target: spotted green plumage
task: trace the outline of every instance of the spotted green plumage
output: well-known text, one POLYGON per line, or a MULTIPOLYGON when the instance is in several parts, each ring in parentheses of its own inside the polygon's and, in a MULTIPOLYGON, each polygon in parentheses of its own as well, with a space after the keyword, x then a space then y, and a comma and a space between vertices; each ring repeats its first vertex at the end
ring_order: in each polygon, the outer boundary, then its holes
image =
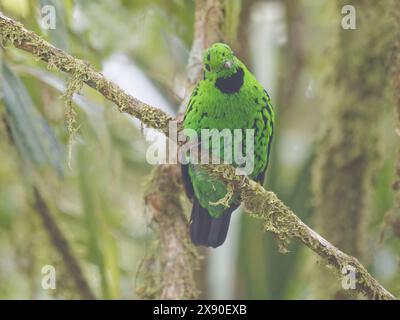
MULTIPOLYGON (((188 104, 183 124, 184 128, 195 129, 200 136, 202 129, 216 129, 220 130, 227 129, 254 129, 254 171, 248 176, 262 183, 264 177, 264 173, 268 164, 269 152, 273 134, 274 115, 269 96, 261 85, 238 58, 234 56, 233 52, 226 44, 216 43, 204 52, 203 63, 205 75, 194 90, 188 104)), ((215 205, 215 203, 226 195, 227 191, 224 185, 219 181, 210 177, 200 166, 189 165, 187 172, 191 186, 194 192, 194 198, 198 200, 202 208, 206 209, 211 217, 220 218, 227 208, 223 204, 215 205)), ((234 195, 228 205, 236 208, 237 195, 234 195)), ((222 141, 220 150, 224 150, 224 146, 222 141)))

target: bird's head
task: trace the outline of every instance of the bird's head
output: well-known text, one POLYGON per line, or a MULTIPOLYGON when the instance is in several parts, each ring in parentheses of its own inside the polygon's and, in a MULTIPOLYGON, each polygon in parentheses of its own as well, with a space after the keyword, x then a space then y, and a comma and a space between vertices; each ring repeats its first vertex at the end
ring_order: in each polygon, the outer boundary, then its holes
POLYGON ((223 43, 214 43, 213 45, 204 51, 203 58, 203 62, 204 70, 206 77, 211 74, 215 74, 217 78, 224 78, 228 77, 232 75, 237 71, 239 63, 233 52, 229 46, 223 43))

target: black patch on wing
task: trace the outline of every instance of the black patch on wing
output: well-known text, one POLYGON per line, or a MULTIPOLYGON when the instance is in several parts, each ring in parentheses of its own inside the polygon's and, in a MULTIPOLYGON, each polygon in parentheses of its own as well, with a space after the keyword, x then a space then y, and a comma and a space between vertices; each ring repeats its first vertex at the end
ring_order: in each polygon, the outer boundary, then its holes
POLYGON ((218 78, 215 83, 215 86, 223 93, 229 94, 233 94, 239 91, 243 84, 244 78, 244 72, 242 68, 239 68, 236 73, 229 77, 225 78, 218 78))

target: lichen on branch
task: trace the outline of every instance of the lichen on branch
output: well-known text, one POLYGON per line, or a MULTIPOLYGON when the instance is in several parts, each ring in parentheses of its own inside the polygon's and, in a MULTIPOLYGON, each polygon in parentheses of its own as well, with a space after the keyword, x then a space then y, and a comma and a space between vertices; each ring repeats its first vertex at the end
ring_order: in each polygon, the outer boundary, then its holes
POLYGON ((74 94, 79 92, 83 86, 84 82, 88 80, 86 74, 81 70, 76 70, 72 75, 72 76, 68 82, 67 87, 65 91, 62 96, 65 106, 65 113, 68 135, 69 133, 68 146, 68 165, 71 169, 72 150, 72 146, 75 134, 79 129, 79 127, 76 127, 76 112, 73 107, 72 99, 74 94))
MULTIPOLYGON (((267 191, 261 186, 247 177, 236 175, 234 167, 226 165, 205 166, 208 171, 220 179, 235 192, 238 192, 245 208, 252 216, 262 220, 265 230, 271 232, 276 235, 281 244, 292 239, 296 240, 308 247, 325 260, 328 265, 333 266, 339 274, 344 265, 352 265, 357 273, 357 281, 356 290, 372 299, 394 299, 396 298, 374 279, 357 259, 342 252, 301 221, 273 192, 267 191)), ((77 59, 48 43, 32 32, 25 29, 22 25, 0 13, 0 34, 4 39, 12 42, 14 46, 30 53, 34 56, 56 68, 73 74, 80 69, 85 75, 84 82, 102 94, 109 100, 115 103, 120 111, 127 113, 137 118, 148 126, 167 134, 169 121, 174 119, 159 109, 146 104, 127 94, 123 90, 96 71, 92 67, 81 60, 77 59)), ((172 219, 177 219, 175 214, 172 219)))
POLYGON ((323 258, 327 266, 333 266, 340 278, 340 274, 343 267, 348 266, 355 268, 356 274, 356 291, 365 295, 371 299, 395 299, 395 297, 382 286, 377 280, 372 277, 361 263, 355 258, 346 254, 337 248, 309 227, 298 218, 293 211, 284 204, 273 192, 265 190, 262 186, 247 177, 235 174, 235 168, 225 165, 208 165, 204 167, 212 175, 222 181, 233 190, 240 194, 240 199, 246 211, 256 218, 262 220, 263 224, 265 230, 273 233, 282 245, 281 249, 285 250, 285 245, 292 239, 297 241, 308 247, 322 258, 323 258))
MULTIPOLYGON (((115 103, 120 112, 127 113, 139 119, 146 125, 162 132, 168 135, 168 123, 173 118, 159 109, 151 106, 133 97, 125 92, 116 84, 108 80, 100 73, 96 71, 85 61, 75 58, 47 42, 33 32, 26 29, 18 22, 4 15, 0 11, 0 35, 4 40, 9 41, 16 47, 32 54, 34 57, 47 63, 49 68, 55 69, 69 73, 76 76, 82 76, 81 80, 89 86, 101 93, 107 99, 115 103)), ((78 82, 78 79, 73 80, 78 82)))

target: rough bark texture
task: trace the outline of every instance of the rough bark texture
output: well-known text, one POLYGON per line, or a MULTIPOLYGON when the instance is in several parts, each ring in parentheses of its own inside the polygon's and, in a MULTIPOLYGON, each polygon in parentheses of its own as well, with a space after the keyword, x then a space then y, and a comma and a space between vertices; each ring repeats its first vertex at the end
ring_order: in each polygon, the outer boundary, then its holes
POLYGON ((188 236, 188 223, 183 210, 180 197, 183 193, 182 185, 179 179, 180 175, 178 174, 179 168, 175 165, 165 165, 155 168, 149 182, 145 196, 145 201, 151 220, 150 224, 158 236, 158 247, 157 254, 161 266, 158 271, 158 276, 156 277, 159 281, 157 296, 162 299, 184 299, 195 298, 198 294, 195 284, 193 272, 197 269, 198 265, 196 251, 188 236))
MULTIPOLYGON (((274 233, 283 247, 289 239, 294 239, 307 246, 322 258, 339 273, 342 266, 350 263, 357 269, 357 282, 356 291, 364 294, 371 299, 394 299, 393 295, 380 285, 354 257, 345 254, 308 227, 287 207, 279 200, 273 192, 267 192, 258 184, 242 176, 236 176, 234 168, 224 165, 220 165, 207 168, 228 185, 228 189, 240 192, 242 201, 247 209, 254 217, 262 219, 266 230, 274 233)), ((46 42, 11 19, 0 14, 0 35, 11 42, 16 46, 51 64, 57 64, 58 69, 70 72, 83 68, 86 73, 84 81, 97 90, 107 92, 114 90, 113 94, 105 96, 121 107, 121 112, 126 112, 138 118, 146 124, 163 132, 167 131, 170 117, 158 109, 151 107, 124 93, 114 84, 106 80, 89 66, 56 48, 46 42), (104 86, 92 85, 92 78, 99 79, 104 86), (56 53, 60 59, 53 60, 47 58, 56 53), (122 96, 126 97, 122 105, 119 99, 110 99, 122 96)))

